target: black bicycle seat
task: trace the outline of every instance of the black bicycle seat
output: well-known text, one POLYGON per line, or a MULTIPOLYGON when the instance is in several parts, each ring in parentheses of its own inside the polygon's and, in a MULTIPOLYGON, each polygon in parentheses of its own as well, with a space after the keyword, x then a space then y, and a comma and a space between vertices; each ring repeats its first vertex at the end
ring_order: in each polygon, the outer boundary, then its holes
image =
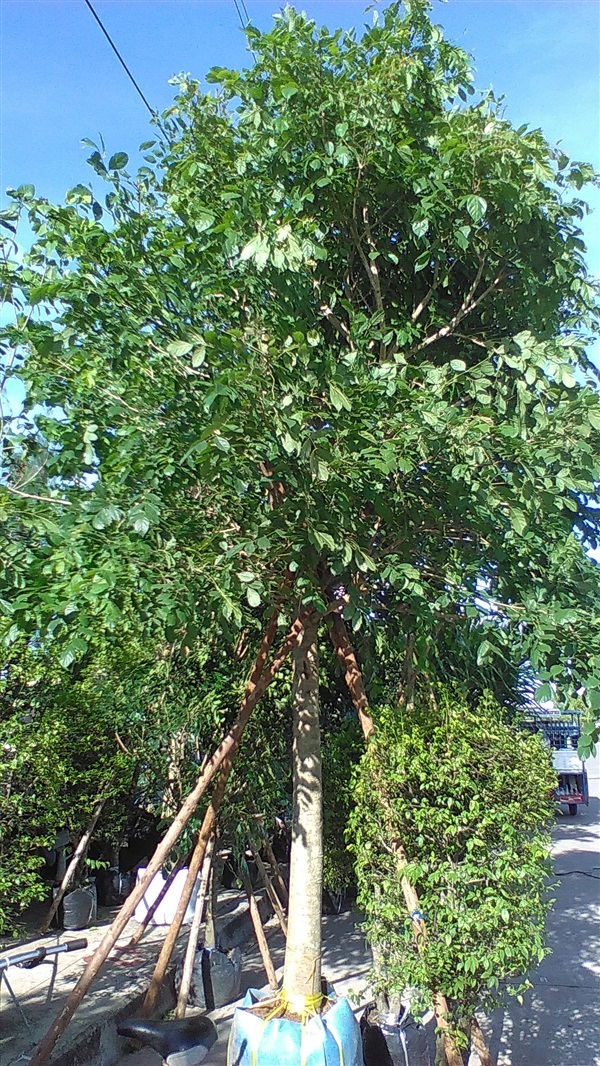
POLYGON ((119 1035, 133 1038, 157 1051, 170 1066, 196 1066, 203 1061, 206 1055, 218 1038, 217 1030, 213 1022, 207 1017, 203 1015, 177 1020, 158 1022, 136 1019, 119 1024, 117 1031, 119 1035))

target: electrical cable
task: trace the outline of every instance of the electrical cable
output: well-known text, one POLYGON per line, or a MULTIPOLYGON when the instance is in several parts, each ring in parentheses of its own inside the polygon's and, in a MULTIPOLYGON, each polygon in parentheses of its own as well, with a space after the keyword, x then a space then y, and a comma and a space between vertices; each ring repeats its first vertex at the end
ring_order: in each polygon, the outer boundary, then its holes
MULTIPOLYGON (((233 0, 238 16, 242 29, 244 29, 247 23, 244 22, 242 14, 238 0, 233 0)), ((247 11, 246 14, 247 16, 247 11)))
POLYGON ((166 138, 166 134, 158 118, 158 112, 152 108, 139 85, 104 25, 102 21, 96 12, 90 0, 84 0, 85 3, 101 30, 126 73, 149 112, 163 134, 166 138))
POLYGON ((562 871, 554 872, 554 876, 561 878, 573 874, 578 874, 595 879, 600 880, 600 876, 586 871, 575 869, 577 870, 562 871))
MULTIPOLYGON (((245 0, 233 0, 242 29, 244 30, 250 25, 250 19, 246 5, 245 0), (246 19, 246 23, 244 21, 240 7, 240 3, 246 19)), ((250 52, 255 62, 256 62, 256 56, 252 48, 249 48, 250 52)))

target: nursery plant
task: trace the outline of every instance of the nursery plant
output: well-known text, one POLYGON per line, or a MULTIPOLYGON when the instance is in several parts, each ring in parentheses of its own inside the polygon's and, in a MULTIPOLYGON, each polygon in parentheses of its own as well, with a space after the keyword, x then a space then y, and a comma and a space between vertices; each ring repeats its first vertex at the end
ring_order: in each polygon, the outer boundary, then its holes
POLYGON ((457 689, 439 687, 435 694, 420 692, 411 711, 396 707, 382 711, 376 732, 354 777, 354 805, 348 833, 356 863, 360 903, 366 915, 368 935, 377 947, 376 988, 391 997, 411 986, 417 990, 416 1007, 430 1008, 439 992, 445 995, 450 1009, 448 1021, 459 1046, 470 1033, 477 1009, 489 1010, 513 995, 520 1000, 530 984, 526 976, 548 953, 544 933, 545 919, 552 897, 549 881, 549 830, 553 814, 552 793, 555 781, 549 750, 541 738, 504 722, 502 708, 487 693, 473 709, 457 689), (389 842, 401 840, 407 860, 403 873, 417 891, 420 910, 426 921, 426 933, 415 939, 411 916, 406 915, 395 855, 389 842))
POLYGON ((337 608, 368 640, 394 616, 406 640, 458 616, 479 635, 480 662, 508 653, 515 632, 537 678, 550 679, 557 693, 593 688, 595 664, 571 635, 574 588, 580 625, 597 614, 599 575, 584 551, 597 543, 600 401, 586 345, 598 327, 597 293, 586 272, 579 222, 586 208, 579 196, 593 169, 548 146, 540 131, 513 128, 493 94, 475 92, 469 58, 432 23, 427 0, 389 5, 362 34, 328 31, 286 7, 268 33, 246 28, 254 63, 246 71, 212 70, 207 89, 188 76, 176 78, 176 97, 143 147, 143 166, 131 173, 127 154, 88 142, 94 179, 69 191, 64 205, 51 205, 26 184, 12 193, 14 204, 1 218, 9 233, 25 215, 35 237, 29 254, 16 254, 10 241, 0 267, 15 317, 3 332, 7 362, 27 386, 26 410, 9 428, 0 501, 6 521, 6 567, 0 582, 6 637, 49 635, 73 665, 102 636, 125 633, 132 623, 187 648, 206 627, 217 626, 229 641, 245 630, 254 649, 270 622, 301 637, 294 654, 293 710, 297 729, 294 845, 311 889, 292 888, 284 985, 288 1000, 302 996, 317 1013, 325 1003, 319 986, 320 830, 317 635, 337 608))

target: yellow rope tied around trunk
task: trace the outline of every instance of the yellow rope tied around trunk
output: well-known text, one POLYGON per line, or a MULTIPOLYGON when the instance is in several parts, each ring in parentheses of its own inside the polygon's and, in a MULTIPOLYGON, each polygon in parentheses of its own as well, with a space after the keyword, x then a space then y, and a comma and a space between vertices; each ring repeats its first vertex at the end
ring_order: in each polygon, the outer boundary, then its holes
MULTIPOLYGON (((329 997, 320 993, 308 996, 289 994, 283 988, 275 997, 262 1001, 262 1007, 274 1004, 268 1013, 264 1018, 257 1046, 251 1049, 252 1066, 257 1066, 258 1052, 267 1023, 289 1011, 300 1016, 303 1031, 308 1019, 318 1014, 324 1003, 328 1001, 329 997)), ((340 1052, 340 1066, 343 1066, 343 1050, 335 1034, 333 1035, 340 1052)), ((304 1034, 302 1031, 301 1042, 301 1066, 304 1066, 304 1034)))
POLYGON ((321 992, 310 996, 296 995, 287 993, 285 989, 282 989, 280 995, 280 1004, 282 1008, 282 1013, 288 1010, 298 1015, 303 1022, 307 1019, 319 1013, 321 1007, 326 997, 321 992))

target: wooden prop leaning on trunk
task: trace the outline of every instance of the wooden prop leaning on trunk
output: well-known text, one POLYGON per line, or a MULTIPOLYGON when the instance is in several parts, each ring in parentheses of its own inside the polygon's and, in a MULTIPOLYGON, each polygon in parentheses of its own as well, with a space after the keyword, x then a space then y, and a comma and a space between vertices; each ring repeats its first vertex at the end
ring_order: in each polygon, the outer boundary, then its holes
POLYGON ((184 959, 181 982, 175 1014, 175 1018, 183 1018, 186 1012, 201 924, 211 868, 215 839, 215 834, 210 839, 205 853, 199 888, 192 920, 184 959))
POLYGON ((106 801, 106 795, 99 797, 95 804, 87 826, 76 847, 51 906, 40 929, 40 934, 45 934, 49 930, 53 920, 83 858, 91 839, 92 835, 106 801))
MULTIPOLYGON (((275 636, 277 624, 277 611, 273 614, 266 631, 236 721, 207 764, 151 859, 145 872, 131 894, 127 898, 56 1018, 34 1051, 29 1066, 45 1066, 56 1044, 66 1029, 73 1015, 107 958, 149 885, 180 836, 196 808, 201 797, 215 774, 237 750, 245 727, 252 711, 295 645, 303 629, 303 622, 309 611, 297 615, 284 642, 269 667, 265 669, 266 660, 275 636)), ((217 797, 213 795, 213 807, 217 797)))

